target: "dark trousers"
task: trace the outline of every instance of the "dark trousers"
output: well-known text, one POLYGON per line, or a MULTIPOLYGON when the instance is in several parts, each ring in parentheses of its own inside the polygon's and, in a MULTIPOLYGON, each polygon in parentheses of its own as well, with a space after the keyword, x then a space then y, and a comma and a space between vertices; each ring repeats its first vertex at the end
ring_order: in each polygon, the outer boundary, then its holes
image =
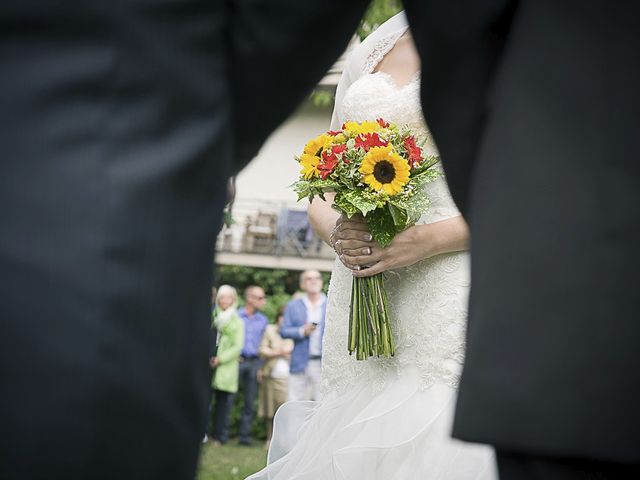
POLYGON ((542 457, 506 452, 498 450, 497 459, 500 480, 613 480, 640 479, 640 464, 623 464, 591 460, 571 459, 563 459, 548 457, 542 457))
POLYGON ((212 438, 222 443, 227 443, 229 436, 229 426, 230 416, 233 399, 233 394, 228 392, 215 389, 213 395, 215 403, 214 406, 212 438))
POLYGON ((239 435, 241 443, 250 441, 251 435, 251 428, 254 415, 254 407, 256 398, 258 391, 257 373, 262 365, 262 361, 258 358, 244 358, 239 365, 239 387, 243 390, 244 402, 241 412, 239 428, 239 435))

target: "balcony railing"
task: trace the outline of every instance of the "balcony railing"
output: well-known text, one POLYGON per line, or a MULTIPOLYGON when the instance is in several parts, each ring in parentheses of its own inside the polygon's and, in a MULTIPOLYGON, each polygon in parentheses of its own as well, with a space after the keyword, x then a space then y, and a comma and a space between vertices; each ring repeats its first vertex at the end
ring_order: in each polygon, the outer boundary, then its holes
POLYGON ((241 200, 234 203, 232 212, 234 223, 230 226, 225 226, 220 233, 217 240, 217 252, 224 253, 265 255, 277 257, 296 257, 301 258, 330 260, 334 258, 335 254, 332 249, 321 240, 313 231, 307 218, 306 209, 301 209, 301 205, 294 205, 269 202, 241 200))

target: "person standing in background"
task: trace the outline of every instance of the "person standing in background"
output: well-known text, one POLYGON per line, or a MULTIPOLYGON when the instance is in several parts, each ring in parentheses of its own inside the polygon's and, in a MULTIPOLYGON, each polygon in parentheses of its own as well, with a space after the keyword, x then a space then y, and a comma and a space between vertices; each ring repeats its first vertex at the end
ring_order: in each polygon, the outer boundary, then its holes
POLYGON ((214 370, 212 384, 214 392, 215 405, 214 409, 213 446, 219 446, 227 442, 229 434, 229 419, 233 397, 238 389, 238 360, 244 340, 244 326, 237 312, 237 294, 235 289, 228 285, 222 285, 218 290, 216 298, 216 307, 214 311, 214 324, 217 331, 217 349, 216 356, 210 359, 210 365, 214 370))
POLYGON ((300 287, 304 293, 303 296, 288 303, 284 313, 284 319, 281 334, 283 338, 293 339, 294 345, 291 361, 288 401, 310 400, 318 400, 321 369, 322 345, 322 340, 326 310, 326 295, 322 292, 323 282, 320 272, 316 270, 305 270, 300 277, 300 287))
MULTIPOLYGON (((217 289, 214 285, 211 290, 211 326, 209 339, 210 339, 209 361, 209 365, 213 370, 212 363, 217 354, 218 332, 215 323, 215 313, 216 305, 217 289)), ((207 415, 205 423, 205 431, 202 443, 206 443, 209 439, 208 434, 209 423, 211 418, 212 409, 211 409, 213 398, 213 389, 211 386, 209 397, 207 415)))
POLYGON ((244 395, 244 401, 241 413, 239 429, 240 445, 251 446, 251 428, 254 415, 254 406, 258 390, 258 372, 262 366, 262 361, 259 356, 259 348, 263 335, 268 324, 268 319, 260 310, 264 307, 266 299, 265 292, 261 287, 253 285, 248 287, 245 291, 246 304, 238 312, 244 323, 245 331, 244 344, 240 356, 239 383, 244 395))
POLYGON ((267 326, 259 350, 260 356, 266 361, 261 373, 261 382, 259 390, 259 401, 258 416, 265 419, 267 430, 267 447, 271 441, 273 430, 273 418, 278 408, 288 399, 288 382, 290 371, 290 360, 294 345, 292 339, 283 339, 280 332, 284 318, 284 308, 281 308, 277 316, 276 322, 267 326))

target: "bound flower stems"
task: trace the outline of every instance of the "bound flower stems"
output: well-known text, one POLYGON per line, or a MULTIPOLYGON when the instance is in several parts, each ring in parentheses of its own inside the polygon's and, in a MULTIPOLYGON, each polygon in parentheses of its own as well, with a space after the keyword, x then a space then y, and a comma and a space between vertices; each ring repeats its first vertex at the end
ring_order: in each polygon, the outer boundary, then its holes
POLYGON ((356 355, 357 360, 365 360, 371 357, 392 357, 394 353, 393 337, 390 325, 391 321, 387 305, 387 296, 385 291, 383 274, 377 274, 370 277, 354 277, 352 284, 351 304, 349 322, 348 352, 356 355))

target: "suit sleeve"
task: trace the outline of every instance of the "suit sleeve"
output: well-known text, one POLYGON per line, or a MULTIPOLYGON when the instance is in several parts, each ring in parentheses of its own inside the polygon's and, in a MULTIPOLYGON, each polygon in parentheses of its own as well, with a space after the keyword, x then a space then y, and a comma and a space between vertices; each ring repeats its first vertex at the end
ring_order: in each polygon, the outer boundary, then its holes
POLYGON ((344 50, 368 4, 368 0, 303 0, 235 0, 230 2, 231 69, 232 75, 235 156, 234 169, 238 170, 253 158, 266 138, 294 109, 308 94, 344 50))
POLYGON ((283 324, 281 328, 281 336, 284 338, 288 338, 296 340, 304 339, 304 336, 301 332, 300 325, 296 324, 293 312, 293 302, 288 304, 285 310, 283 324))
POLYGON ((516 13, 516 2, 512 0, 454 0, 446 2, 439 0, 405 0, 407 15, 422 62, 422 79, 421 98, 426 121, 433 135, 441 155, 450 191, 459 209, 466 215, 469 209, 468 198, 473 170, 489 112, 490 94, 513 18, 516 13))

